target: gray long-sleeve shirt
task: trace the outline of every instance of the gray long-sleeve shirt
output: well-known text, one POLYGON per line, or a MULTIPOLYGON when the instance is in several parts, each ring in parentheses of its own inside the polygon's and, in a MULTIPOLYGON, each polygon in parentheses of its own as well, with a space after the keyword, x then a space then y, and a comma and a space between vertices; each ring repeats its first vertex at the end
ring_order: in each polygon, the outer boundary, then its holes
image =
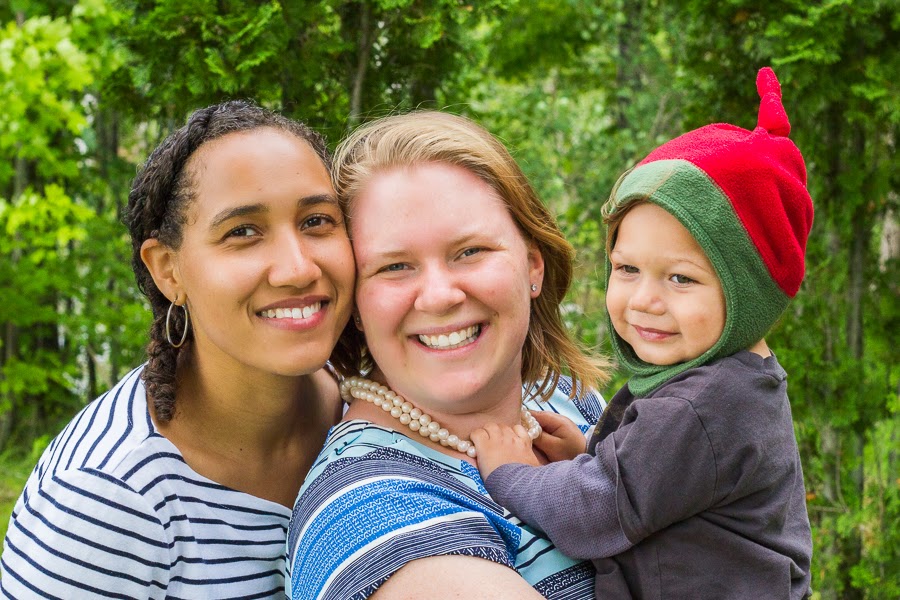
POLYGON ((766 358, 745 351, 681 374, 645 397, 635 398, 623 387, 606 410, 621 410, 621 420, 612 434, 608 425, 599 429, 590 454, 540 467, 513 464, 501 466, 486 479, 486 486, 495 500, 532 525, 541 528, 563 552, 573 557, 592 559, 597 569, 596 594, 602 600, 630 595, 641 598, 801 598, 808 593, 812 547, 801 466, 786 391, 786 375, 774 356, 766 358))

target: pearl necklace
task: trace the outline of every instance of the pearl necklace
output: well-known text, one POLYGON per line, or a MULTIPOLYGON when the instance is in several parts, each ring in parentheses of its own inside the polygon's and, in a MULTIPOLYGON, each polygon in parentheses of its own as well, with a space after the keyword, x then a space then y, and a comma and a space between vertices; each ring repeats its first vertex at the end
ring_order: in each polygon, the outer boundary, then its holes
MULTIPOLYGON (((363 399, 378 406, 412 430, 420 435, 473 458, 478 455, 472 441, 462 439, 451 433, 427 414, 387 387, 373 381, 359 377, 347 377, 340 383, 340 396, 349 404, 355 399, 363 399)), ((532 441, 542 434, 541 426, 524 405, 521 410, 521 421, 532 441)))

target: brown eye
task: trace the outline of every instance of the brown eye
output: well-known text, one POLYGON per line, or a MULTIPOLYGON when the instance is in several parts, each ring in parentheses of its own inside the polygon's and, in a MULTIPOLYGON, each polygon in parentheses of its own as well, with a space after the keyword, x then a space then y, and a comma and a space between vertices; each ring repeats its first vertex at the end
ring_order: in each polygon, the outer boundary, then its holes
POLYGON ((242 238, 243 237, 252 237, 258 233, 255 228, 249 225, 244 225, 237 227, 230 230, 226 237, 242 238))
POLYGON ((315 229, 330 226, 335 224, 335 220, 331 216, 323 214, 317 214, 306 218, 303 222, 301 228, 304 229, 315 229))

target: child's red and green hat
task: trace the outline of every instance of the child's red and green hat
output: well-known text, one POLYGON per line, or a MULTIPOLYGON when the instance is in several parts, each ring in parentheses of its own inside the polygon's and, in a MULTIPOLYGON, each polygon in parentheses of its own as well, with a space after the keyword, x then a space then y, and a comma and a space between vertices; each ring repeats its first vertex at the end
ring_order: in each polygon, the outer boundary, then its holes
MULTIPOLYGON (((633 373, 628 385, 633 394, 643 396, 679 373, 751 347, 767 333, 796 294, 804 276, 804 253, 813 218, 813 205, 806 186, 807 178, 803 156, 788 136, 791 127, 782 103, 780 84, 771 68, 760 69, 756 83, 761 100, 757 127, 752 131, 728 124, 712 124, 687 133, 658 147, 622 178, 604 210, 608 215, 641 199, 660 206, 678 218, 699 243, 714 266, 723 288, 726 308, 725 328, 718 342, 700 357, 677 365, 659 366, 642 361, 608 324, 619 363, 633 373)), ((611 266, 607 257, 607 284, 611 266)))

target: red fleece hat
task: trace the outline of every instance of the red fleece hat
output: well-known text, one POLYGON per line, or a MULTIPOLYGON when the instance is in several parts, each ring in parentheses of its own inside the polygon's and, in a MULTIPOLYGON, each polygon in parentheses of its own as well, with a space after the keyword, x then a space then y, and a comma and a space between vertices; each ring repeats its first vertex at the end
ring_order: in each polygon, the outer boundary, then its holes
POLYGON ((712 124, 687 133, 659 147, 646 157, 638 166, 659 160, 680 159, 694 164, 718 185, 727 197, 774 281, 788 297, 795 297, 805 273, 804 260, 806 243, 813 219, 812 201, 806 188, 807 178, 804 162, 800 151, 788 137, 790 124, 781 101, 781 88, 772 68, 764 67, 757 75, 756 85, 761 99, 757 126, 752 132, 730 124, 712 124))
MULTIPOLYGON (((813 218, 813 205, 806 187, 806 168, 798 148, 787 137, 791 128, 781 100, 780 86, 770 67, 758 72, 756 84, 760 97, 758 124, 753 131, 727 124, 713 124, 691 131, 660 146, 621 179, 603 211, 610 216, 640 200, 656 204, 677 218, 698 242, 714 267, 722 286, 726 309, 724 329, 718 341, 699 357, 673 365, 656 365, 642 361, 609 323, 613 348, 619 363, 633 373, 628 385, 633 393, 642 397, 681 372, 748 348, 764 337, 795 296, 804 276, 804 253, 813 218)), ((607 258, 607 280, 612 268, 607 258)))

